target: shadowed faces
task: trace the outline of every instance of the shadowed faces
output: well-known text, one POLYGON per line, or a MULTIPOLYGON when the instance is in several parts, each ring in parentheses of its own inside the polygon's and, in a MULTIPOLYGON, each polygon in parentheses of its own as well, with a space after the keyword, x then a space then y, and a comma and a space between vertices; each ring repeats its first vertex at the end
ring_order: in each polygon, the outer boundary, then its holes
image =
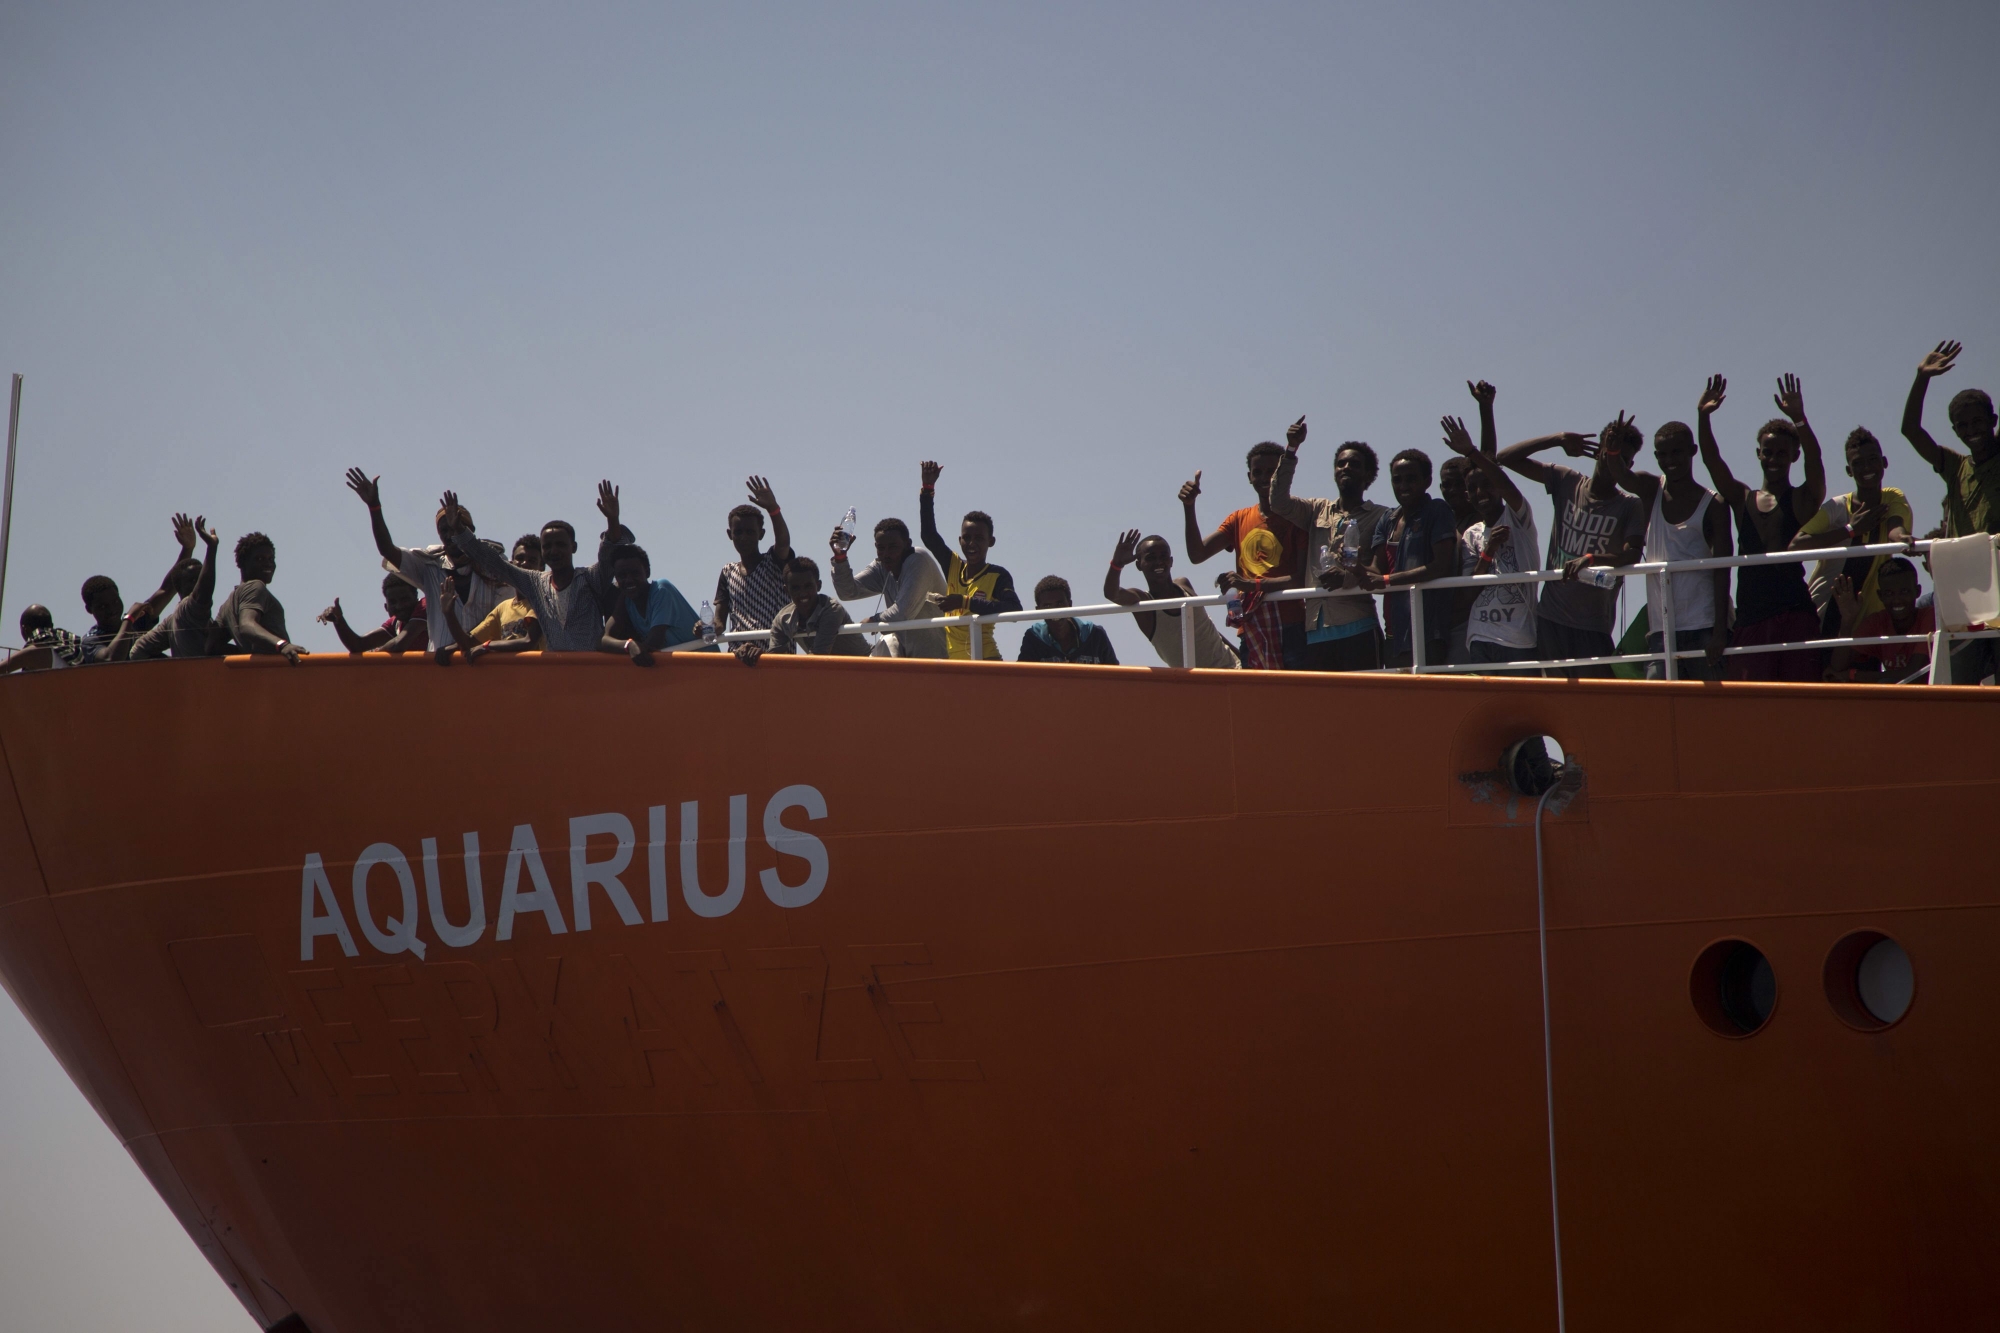
POLYGON ((1983 445, 1995 438, 1996 416, 1990 399, 1980 390, 1968 390, 1956 395, 1949 406, 1948 416, 1954 433, 1960 441, 1968 446, 1983 445))
POLYGON ((383 584, 384 606, 389 616, 400 622, 417 614, 420 597, 417 589, 397 576, 391 575, 385 579, 383 584))
POLYGON ((1800 444, 1795 429, 1790 428, 1789 423, 1773 422, 1759 430, 1756 445, 1756 455, 1768 487, 1782 486, 1788 477, 1790 469, 1800 456, 1800 444))
POLYGON ((1914 566, 1908 560, 1898 557, 1885 562, 1877 576, 1877 593, 1887 610, 1899 620, 1906 620, 1914 611, 1919 593, 1919 580, 1914 566))
POLYGON ((1876 437, 1864 430, 1856 430, 1848 439, 1845 446, 1846 472, 1856 481, 1857 491, 1871 492, 1879 488, 1886 466, 1886 458, 1876 437))
POLYGON ((1428 490, 1432 477, 1432 469, 1427 459, 1400 456, 1391 463, 1391 479, 1392 491, 1399 504, 1408 511, 1416 512, 1428 498, 1428 490))
POLYGON ((1451 508, 1461 527, 1473 518, 1472 503, 1468 494, 1468 474, 1471 470, 1463 458, 1455 456, 1445 460, 1438 468, 1437 475, 1440 496, 1451 508))
POLYGON ((1378 477, 1378 463, 1371 449, 1357 443, 1349 443, 1341 446, 1334 458, 1334 479, 1342 499, 1349 504, 1357 503, 1378 477))
POLYGON ((966 564, 976 568, 983 565, 989 552, 995 541, 990 518, 982 514, 968 514, 962 522, 959 540, 959 546, 966 564))
POLYGON ((1696 439, 1691 429, 1682 422, 1668 422, 1656 432, 1654 444, 1655 459, 1665 481, 1671 484, 1684 483, 1691 479, 1697 450, 1696 439))
POLYGON ((1477 519, 1490 525, 1501 522, 1505 516, 1505 500, 1484 471, 1478 468, 1467 469, 1465 484, 1468 502, 1477 519))
POLYGON ((785 580, 786 591, 800 616, 809 615, 821 589, 821 579, 815 568, 795 559, 786 569, 785 580))

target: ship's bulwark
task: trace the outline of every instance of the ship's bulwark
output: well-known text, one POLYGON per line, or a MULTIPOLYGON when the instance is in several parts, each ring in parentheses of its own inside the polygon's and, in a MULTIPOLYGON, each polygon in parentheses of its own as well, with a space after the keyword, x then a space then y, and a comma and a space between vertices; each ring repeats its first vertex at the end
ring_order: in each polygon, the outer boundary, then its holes
POLYGON ((679 658, 651 673, 617 661, 194 663, 50 673, 0 687, 0 732, 17 801, 0 801, 0 977, 221 1273, 264 1324, 297 1311, 319 1333, 385 1330, 1365 1327, 1535 1329, 1553 1326, 1531 813, 1480 773, 1519 735, 1552 733, 1589 772, 1586 793, 1548 825, 1557 1128, 1571 1326, 1578 1329, 1972 1328, 2000 1306, 2000 1175, 1989 1125, 2000 1096, 2000 956, 1991 850, 2000 713, 1983 692, 1299 677, 947 663, 679 658), (1821 974, 1835 941, 1861 927, 1895 936, 1914 959, 1918 997, 1900 1025, 1862 1034, 1835 1016, 1821 974), (1690 1005, 1689 970, 1706 944, 1734 936, 1756 943, 1776 970, 1778 1008, 1754 1037, 1718 1038, 1690 1005), (477 834, 485 929, 470 934, 464 835, 477 834))

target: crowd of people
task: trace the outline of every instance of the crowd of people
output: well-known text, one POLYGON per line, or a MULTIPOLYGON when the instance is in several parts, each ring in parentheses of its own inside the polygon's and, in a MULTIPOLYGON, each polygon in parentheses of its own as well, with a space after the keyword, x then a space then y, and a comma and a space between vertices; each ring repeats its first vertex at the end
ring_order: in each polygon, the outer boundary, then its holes
MULTIPOLYGON (((1653 432, 1654 473, 1638 466, 1645 436, 1623 412, 1594 436, 1564 431, 1498 448, 1493 384, 1467 383, 1478 410, 1478 441, 1459 416, 1443 417, 1444 464, 1411 447, 1388 459, 1391 505, 1368 499, 1381 467, 1369 443, 1347 440, 1332 452, 1332 497, 1299 495, 1306 419, 1247 451, 1250 502, 1206 530, 1197 515, 1202 473, 1180 487, 1188 562, 1234 557, 1215 585, 1226 593, 1226 635, 1202 606, 1137 610, 1135 624, 1167 666, 1364 672, 1427 662, 1609 676, 1613 655, 1619 569, 1637 563, 1826 548, 1825 558, 1647 576, 1644 651, 1661 653, 1669 620, 1688 676, 1790 681, 1908 679, 1929 664, 1924 642, 1807 646, 1724 657, 1727 648, 1925 636, 1934 624, 1911 552, 1841 556, 1840 549, 1912 542, 1916 523, 1908 496, 1884 484, 1886 454, 1866 427, 1849 432, 1842 451, 1852 490, 1834 496, 1797 377, 1778 380, 1775 416, 1756 430, 1757 485, 1738 480, 1724 461, 1712 427, 1728 389, 1711 376, 1695 403, 1696 426, 1670 420, 1653 432), (1419 588, 1455 575, 1562 572, 1541 583, 1419 588), (1555 520, 1544 549, 1522 482, 1546 489, 1555 520), (1292 588, 1349 595, 1274 598, 1292 588)), ((750 665, 766 653, 960 658, 1000 656, 992 626, 920 622, 1024 610, 1012 573, 989 560, 997 541, 994 517, 977 508, 963 514, 953 546, 936 526, 937 462, 921 463, 917 540, 899 517, 874 524, 871 560, 856 568, 854 511, 832 532, 826 566, 796 551, 774 488, 756 475, 725 526, 734 554, 698 611, 669 579, 654 578, 648 554, 621 521, 618 487, 599 483, 596 559, 581 568, 576 527, 558 519, 504 547, 479 535, 471 511, 447 490, 435 515, 436 545, 401 547, 385 521, 378 478, 351 468, 345 483, 364 506, 384 569, 382 622, 357 629, 337 599, 319 615, 349 652, 427 653, 440 664, 517 652, 607 652, 649 667, 669 648, 726 649, 750 665), (878 636, 841 631, 855 622, 845 604, 879 596, 878 636), (725 632, 762 637, 725 644, 725 632)), ((173 516, 179 550, 157 590, 127 608, 113 579, 95 574, 81 588, 91 627, 80 635, 58 628, 45 605, 28 606, 8 671, 239 653, 302 657, 272 585, 278 563, 272 538, 252 531, 233 546, 240 580, 215 607, 218 536, 202 516, 173 516)), ((1952 370, 1960 345, 1946 341, 1922 358, 1905 406, 1901 434, 1945 483, 1944 521, 1926 537, 2000 533, 2000 444, 1990 395, 1970 388, 1951 398, 1947 416, 1965 454, 1937 443, 1922 424, 1928 382, 1952 370)), ((1019 661, 1117 664, 1104 626, 1062 612, 1075 605, 1068 581, 1052 574, 1037 580, 1019 661)), ((1102 595, 1122 607, 1197 595, 1166 537, 1130 529, 1113 546, 1102 595)), ((1953 679, 1976 681, 1995 673, 1994 640, 1970 640, 1954 652, 1953 679)))

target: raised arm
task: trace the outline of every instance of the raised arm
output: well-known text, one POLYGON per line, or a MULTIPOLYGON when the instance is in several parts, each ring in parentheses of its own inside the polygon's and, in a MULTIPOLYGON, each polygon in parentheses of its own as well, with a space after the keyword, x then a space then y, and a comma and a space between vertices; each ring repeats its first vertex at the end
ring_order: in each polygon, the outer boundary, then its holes
POLYGON ((1786 374, 1779 378, 1774 403, 1794 425, 1799 435, 1803 464, 1803 484, 1794 490, 1793 499, 1795 520, 1802 522, 1818 509, 1825 499, 1827 482, 1821 447, 1806 417, 1800 383, 1796 375, 1786 374))
POLYGON ((357 634, 347 621, 337 597, 334 602, 317 617, 319 623, 331 625, 347 651, 352 654, 359 654, 382 647, 391 637, 390 631, 379 627, 365 634, 357 634))
POLYGON ((1948 340, 1941 343, 1921 360, 1907 398, 1901 428, 1903 436, 1929 465, 1942 474, 1955 470, 1962 456, 1936 442, 1922 425, 1922 415, 1929 380, 1950 372, 1962 348, 1960 343, 1948 340))
POLYGON ((1196 500, 1200 493, 1201 470, 1197 470, 1195 476, 1180 488, 1179 496, 1184 510, 1184 535, 1187 554, 1191 563, 1199 565, 1228 547, 1228 536, 1220 529, 1204 538, 1196 512, 1196 500))
POLYGON ((767 555, 781 565, 792 557, 789 529, 774 491, 765 477, 753 474, 747 479, 748 499, 770 516, 773 539, 773 544, 767 555))
POLYGON ((937 560, 941 568, 949 569, 953 552, 938 530, 935 520, 934 489, 941 472, 941 465, 933 461, 925 460, 920 465, 921 484, 920 495, 920 537, 924 546, 937 560))
MULTIPOLYGON (((449 538, 451 545, 465 556, 477 572, 496 582, 503 582, 524 595, 537 584, 536 572, 514 565, 500 552, 479 539, 471 529, 461 528, 452 532, 449 538)), ((457 503, 456 493, 447 489, 443 496, 446 507, 455 507, 457 503)))
POLYGON ((1537 483, 1546 485, 1552 476, 1549 465, 1536 461, 1532 455, 1560 446, 1570 457, 1596 458, 1597 444, 1594 437, 1574 432, 1561 432, 1516 443, 1499 452, 1496 457, 1497 463, 1537 483))
POLYGON ((206 615, 211 605, 216 581, 216 565, 219 537, 216 531, 205 524, 205 516, 198 515, 195 520, 195 527, 204 545, 203 566, 195 586, 188 599, 206 615))
POLYGON ((1272 481, 1268 505, 1270 512, 1287 520, 1310 533, 1318 524, 1318 515, 1314 506, 1294 496, 1291 490, 1298 463, 1299 447, 1307 437, 1306 420, 1302 417, 1287 430, 1285 450, 1272 481))
POLYGON ((1122 587, 1122 568, 1135 562, 1137 546, 1141 538, 1140 530, 1132 529, 1122 533, 1113 551, 1103 585, 1103 593, 1107 601, 1120 605, 1131 606, 1145 599, 1140 592, 1122 587))
POLYGON ((1698 403, 1697 437, 1700 454, 1718 495, 1731 510, 1741 509, 1748 500, 1748 488, 1735 478, 1723 458, 1713 432, 1711 418, 1725 400, 1727 384, 1724 376, 1717 374, 1710 377, 1698 403))
POLYGON ((596 558, 587 573, 600 600, 604 600, 611 584, 612 554, 616 547, 632 540, 632 536, 621 522, 621 502, 619 488, 607 479, 600 481, 596 505, 605 520, 605 529, 601 534, 596 558))
POLYGON ((393 540, 383 515, 379 493, 379 476, 371 478, 359 467, 349 468, 346 477, 346 484, 366 504, 370 516, 372 532, 379 554, 393 566, 400 566, 403 552, 393 540))
POLYGON ((1468 382, 1468 390, 1478 403, 1481 429, 1479 452, 1490 458, 1497 454, 1497 430, 1495 422, 1494 407, 1497 390, 1490 382, 1481 380, 1476 382, 1468 382))
MULTIPOLYGON (((1444 433, 1443 441, 1450 450, 1468 459, 1472 466, 1480 470, 1496 488, 1510 511, 1521 511, 1527 508, 1527 501, 1506 471, 1500 466, 1496 452, 1490 448, 1475 448, 1468 430, 1460 418, 1445 416, 1439 421, 1444 433)), ((1483 413, 1482 432, 1488 445, 1492 442, 1490 399, 1483 413)))
POLYGON ((191 557, 196 539, 196 523, 183 513, 176 513, 171 520, 173 532, 179 547, 178 552, 159 584, 159 591, 168 594, 171 599, 173 577, 183 561, 191 557))

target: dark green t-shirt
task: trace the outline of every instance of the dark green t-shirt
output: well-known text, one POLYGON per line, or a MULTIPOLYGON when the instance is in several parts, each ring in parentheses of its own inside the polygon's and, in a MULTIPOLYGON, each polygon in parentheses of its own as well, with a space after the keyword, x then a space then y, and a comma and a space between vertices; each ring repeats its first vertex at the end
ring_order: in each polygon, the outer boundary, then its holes
POLYGON ((2000 533, 2000 450, 1981 463, 1968 456, 1952 455, 1957 465, 1944 475, 1947 484, 1946 507, 1946 535, 1953 538, 1985 533, 2000 533))

